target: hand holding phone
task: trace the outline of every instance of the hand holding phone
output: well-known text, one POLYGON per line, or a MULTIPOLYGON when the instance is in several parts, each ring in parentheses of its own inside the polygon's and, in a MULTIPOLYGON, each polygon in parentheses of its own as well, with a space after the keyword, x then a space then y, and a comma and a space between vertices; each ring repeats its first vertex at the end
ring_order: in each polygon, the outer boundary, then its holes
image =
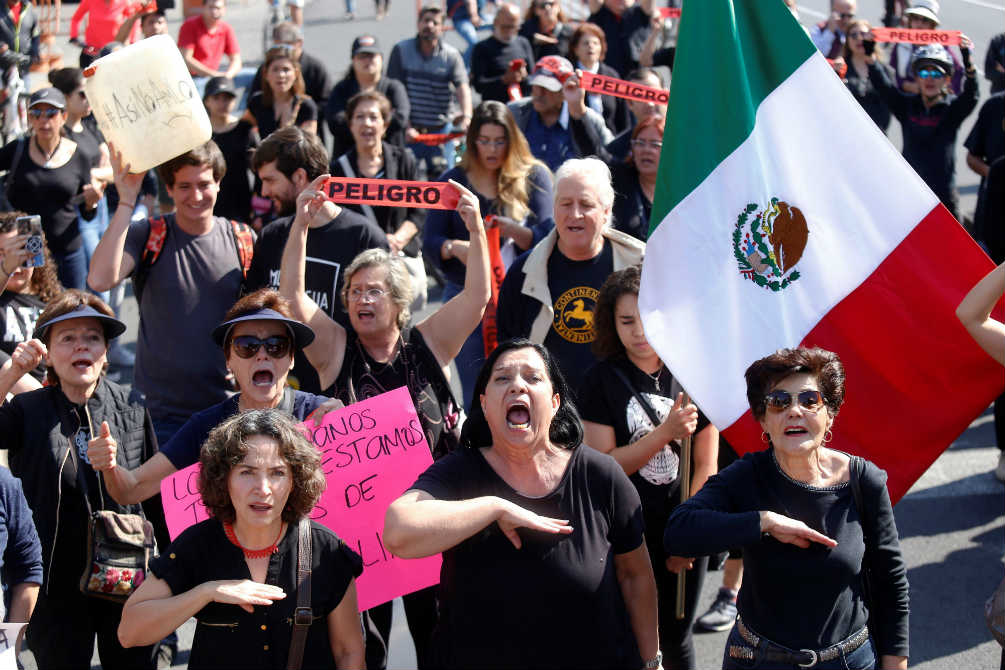
POLYGON ((25 248, 28 253, 28 257, 24 265, 26 267, 40 267, 45 265, 44 247, 42 233, 41 218, 37 215, 18 217, 16 221, 19 234, 28 236, 27 240, 25 244, 25 248))

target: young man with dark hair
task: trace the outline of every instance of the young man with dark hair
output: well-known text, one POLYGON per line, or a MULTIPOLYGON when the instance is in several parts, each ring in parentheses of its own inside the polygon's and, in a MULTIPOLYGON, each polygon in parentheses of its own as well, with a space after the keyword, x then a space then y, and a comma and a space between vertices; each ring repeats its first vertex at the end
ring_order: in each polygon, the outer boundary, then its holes
MULTIPOLYGON (((279 288, 281 260, 294 217, 297 197, 318 177, 328 172, 328 155, 317 136, 292 126, 277 131, 267 137, 257 149, 253 158, 253 169, 262 181, 262 195, 272 199, 281 217, 267 225, 261 232, 247 280, 247 290, 252 291, 264 287, 279 288)), ((386 236, 382 230, 362 215, 327 200, 324 206, 326 224, 311 227, 307 240, 305 277, 307 293, 327 315, 345 325, 349 322, 339 297, 342 287, 343 271, 359 253, 371 248, 389 249, 386 236)), ((298 390, 317 394, 322 392, 316 371, 302 354, 298 353, 289 381, 298 390)))
POLYGON ((120 203, 92 258, 88 282, 93 290, 107 290, 131 276, 139 305, 140 320, 133 388, 145 395, 160 445, 165 443, 191 415, 225 399, 230 388, 224 363, 215 345, 206 337, 241 293, 255 235, 247 227, 212 215, 226 165, 218 147, 211 141, 158 166, 159 174, 176 205, 176 213, 130 225, 130 217, 144 175, 130 173, 120 154, 113 150, 112 159, 120 203))

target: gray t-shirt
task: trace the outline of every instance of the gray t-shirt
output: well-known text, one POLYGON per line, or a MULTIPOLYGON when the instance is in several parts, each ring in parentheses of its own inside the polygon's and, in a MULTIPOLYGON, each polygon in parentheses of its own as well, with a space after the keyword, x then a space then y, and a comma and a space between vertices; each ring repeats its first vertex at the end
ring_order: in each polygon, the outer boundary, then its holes
MULTIPOLYGON (((240 295, 243 277, 231 224, 226 219, 215 217, 213 230, 196 237, 183 231, 169 214, 167 218, 169 230, 159 257, 149 270, 141 296, 139 331, 133 384, 146 395, 146 406, 154 420, 172 419, 184 422, 194 413, 224 400, 228 394, 225 359, 220 349, 212 342, 211 333, 240 295)), ((123 250, 138 263, 149 233, 149 223, 145 221, 131 224, 123 250)))

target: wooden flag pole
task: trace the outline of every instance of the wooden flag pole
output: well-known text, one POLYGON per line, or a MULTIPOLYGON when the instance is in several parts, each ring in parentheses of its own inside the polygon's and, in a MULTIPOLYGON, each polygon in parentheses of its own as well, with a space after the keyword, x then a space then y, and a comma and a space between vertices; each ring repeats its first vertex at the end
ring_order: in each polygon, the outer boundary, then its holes
MULTIPOLYGON (((681 440, 681 448, 679 473, 680 485, 679 489, 681 504, 690 498, 690 490, 692 463, 692 436, 688 435, 681 440)), ((685 617, 685 601, 686 569, 682 568, 677 575, 677 587, 675 607, 676 618, 682 621, 685 617)), ((685 391, 683 402, 684 407, 690 404, 690 398, 685 391)))

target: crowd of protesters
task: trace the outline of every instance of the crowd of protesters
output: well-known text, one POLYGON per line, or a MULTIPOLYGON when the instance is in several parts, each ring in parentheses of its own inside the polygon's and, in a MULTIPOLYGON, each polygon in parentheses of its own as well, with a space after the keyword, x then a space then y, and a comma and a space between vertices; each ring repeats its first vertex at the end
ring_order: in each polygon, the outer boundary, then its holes
MULTIPOLYGON (((0 547, 7 620, 30 623, 25 637, 40 670, 89 665, 95 639, 104 668, 154 668, 177 652, 173 631, 192 615, 199 620, 188 667, 296 667, 386 668, 392 609, 388 602, 357 616, 356 578, 365 570, 359 555, 307 515, 324 489, 318 458, 294 424, 402 386, 411 396, 435 463, 388 509, 383 543, 402 559, 444 554, 441 583, 403 597, 419 668, 695 668, 693 629, 730 630, 723 667, 907 667, 908 587, 883 471, 825 445, 844 398, 845 371, 836 353, 788 348, 755 362, 746 372, 747 395, 767 449, 739 460, 646 341, 637 302, 666 122, 666 104, 600 95, 579 87, 585 72, 667 90, 675 56, 674 23, 661 17, 655 0, 590 0, 587 14, 571 20, 559 0, 532 0, 526 5, 460 0, 420 7, 414 33, 385 50, 372 34, 353 35, 343 78, 304 48, 301 3, 292 2, 294 21, 279 23, 256 76, 237 80, 244 61, 223 0, 205 0, 180 29, 176 43, 203 97, 214 139, 144 173, 136 173, 96 126, 78 68, 57 69, 25 102, 29 129, 0 148, 0 290, 0 445, 11 471, 0 468, 0 547), (150 520, 161 552, 139 579, 124 579, 128 602, 87 595, 89 520, 95 508, 150 520), (327 177, 447 182, 460 196, 454 211, 334 203, 322 191, 327 177), (201 462, 200 489, 212 516, 168 543, 158 495, 166 476, 201 462), (140 310, 135 356, 115 343, 127 327, 117 316, 128 283, 140 310), (722 589, 709 611, 699 616, 698 599, 708 566, 726 560, 722 589), (297 557, 309 545, 311 619, 301 623, 297 557), (41 217, 41 263, 30 265, 28 217, 41 217), (436 283, 442 288, 442 305, 413 324, 436 283), (108 366, 134 368, 131 390, 110 380, 108 366), (778 617, 775 603, 798 596, 807 606, 778 617), (448 23, 464 38, 464 53, 443 40, 448 23), (682 445, 693 440, 685 473, 682 445)), ((955 162, 959 128, 980 102, 973 43, 964 35, 958 48, 903 44, 884 50, 852 0, 831 0, 832 14, 806 32, 882 132, 899 121, 905 160, 961 221, 955 162)), ((967 166, 981 177, 977 209, 968 225, 997 264, 1004 263, 1005 34, 988 44, 985 72, 992 88, 967 139, 967 166)), ((133 41, 168 32, 157 4, 83 0, 73 17, 70 38, 83 47, 80 65, 133 41)), ((40 57, 36 11, 28 0, 9 0, 0 16, 0 65, 23 72, 40 57)), ((1001 265, 961 307, 960 319, 989 352, 1002 333, 982 306, 1001 292, 1001 265)), ((906 28, 941 29, 937 0, 913 0, 899 18, 906 28)), ((1005 397, 995 407, 999 447, 1005 446, 1005 397)), ((1005 451, 996 474, 1005 482, 1005 451)))

